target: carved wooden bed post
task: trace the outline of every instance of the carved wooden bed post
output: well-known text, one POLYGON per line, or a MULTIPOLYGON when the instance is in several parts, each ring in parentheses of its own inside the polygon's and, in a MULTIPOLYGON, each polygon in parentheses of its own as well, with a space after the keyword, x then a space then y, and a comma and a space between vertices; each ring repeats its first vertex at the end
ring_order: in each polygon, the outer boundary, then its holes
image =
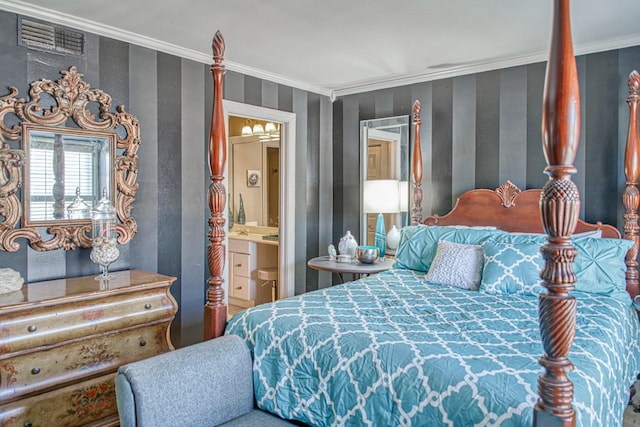
POLYGON ((413 200, 411 222, 412 225, 417 225, 422 223, 422 201, 423 197, 422 186, 422 159, 420 135, 420 129, 421 123, 420 114, 421 104, 417 99, 413 106, 413 113, 414 145, 412 157, 413 196, 413 200))
POLYGON ((625 208, 624 223, 625 238, 634 241, 634 247, 627 253, 626 260, 627 269, 626 276, 627 292, 632 296, 637 296, 639 291, 638 276, 638 265, 637 258, 639 246, 638 227, 638 208, 640 204, 640 195, 638 189, 638 181, 640 173, 640 143, 638 131, 638 105, 640 101, 640 74, 635 70, 629 76, 628 83, 630 96, 626 99, 629 106, 629 122, 625 153, 624 168, 626 183, 626 187, 623 197, 623 203, 625 208))
POLYGON ((225 49, 225 43, 221 33, 217 31, 213 39, 213 56, 214 62, 211 67, 214 85, 212 114, 210 128, 208 146, 208 157, 212 183, 208 187, 208 200, 211 216, 208 221, 210 229, 208 236, 210 241, 207 251, 208 268, 211 276, 207 281, 209 288, 206 294, 206 302, 204 308, 204 339, 209 339, 221 336, 224 332, 226 322, 227 308, 224 301, 223 272, 225 262, 226 250, 224 243, 225 234, 224 227, 225 223, 226 189, 223 181, 226 162, 226 139, 222 98, 223 94, 222 87, 225 67, 222 63, 225 49))
POLYGON ((576 299, 569 294, 577 277, 572 268, 577 252, 569 237, 575 229, 579 214, 580 203, 578 190, 570 176, 577 171, 573 164, 579 143, 580 115, 579 90, 576 65, 573 53, 570 20, 569 0, 554 0, 554 7, 550 53, 547 66, 543 102, 542 125, 543 148, 548 167, 544 170, 550 177, 543 189, 540 201, 543 224, 549 240, 542 248, 545 264, 541 273, 542 283, 549 291, 539 297, 539 312, 540 330, 545 354, 539 361, 546 371, 538 379, 538 400, 534 410, 534 425, 575 426, 575 412, 572 405, 573 395, 573 385, 566 374, 574 368, 568 357, 574 339, 576 327, 576 299))

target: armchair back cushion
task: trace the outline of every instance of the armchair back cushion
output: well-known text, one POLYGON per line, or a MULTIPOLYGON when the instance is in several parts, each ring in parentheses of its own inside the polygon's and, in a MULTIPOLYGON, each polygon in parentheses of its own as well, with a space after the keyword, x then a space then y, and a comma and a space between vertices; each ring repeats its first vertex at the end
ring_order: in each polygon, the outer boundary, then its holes
POLYGON ((122 427, 136 426, 140 427, 181 425, 198 426, 212 426, 221 424, 253 411, 254 403, 253 395, 252 362, 250 352, 244 341, 237 336, 224 336, 120 367, 115 379, 117 403, 122 427))

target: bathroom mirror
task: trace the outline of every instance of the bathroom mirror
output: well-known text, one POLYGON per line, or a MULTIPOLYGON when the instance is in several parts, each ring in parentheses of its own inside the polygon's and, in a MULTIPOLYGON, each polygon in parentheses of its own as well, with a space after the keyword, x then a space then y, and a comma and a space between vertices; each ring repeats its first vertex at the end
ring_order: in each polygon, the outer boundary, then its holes
MULTIPOLYGON (((409 115, 368 120, 361 120, 360 125, 360 140, 361 154, 360 158, 361 170, 361 226, 359 243, 365 245, 373 245, 375 230, 378 213, 367 212, 363 191, 365 180, 393 180, 398 181, 398 197, 400 202, 396 213, 384 213, 385 230, 389 231, 394 224, 399 228, 408 224, 409 178, 409 115)), ((377 194, 373 197, 381 198, 385 195, 377 194)))
POLYGON ((229 116, 229 140, 230 144, 229 157, 229 185, 230 197, 229 208, 234 217, 234 225, 239 223, 239 217, 241 209, 240 197, 242 197, 242 216, 247 225, 278 227, 280 218, 279 210, 280 150, 280 123, 268 122, 261 120, 233 116, 229 116))
POLYGON ((17 89, 9 87, 9 95, 0 96, 0 250, 16 251, 20 246, 16 239, 25 238, 33 249, 41 251, 91 246, 91 210, 105 191, 115 207, 119 221, 116 227, 120 245, 129 242, 137 232, 137 222, 130 216, 137 189, 137 152, 140 142, 139 122, 120 105, 115 112, 111 111, 111 97, 99 89, 91 88, 74 66, 59 73, 63 76, 57 81, 43 79, 30 83, 30 100, 19 98, 17 89))

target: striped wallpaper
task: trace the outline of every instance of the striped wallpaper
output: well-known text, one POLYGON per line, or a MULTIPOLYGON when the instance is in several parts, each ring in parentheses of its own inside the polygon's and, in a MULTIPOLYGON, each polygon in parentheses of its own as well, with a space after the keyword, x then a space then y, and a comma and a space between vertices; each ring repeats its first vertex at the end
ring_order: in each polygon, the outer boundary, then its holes
MULTIPOLYGON (((422 103, 421 141, 424 164, 423 189, 423 215, 447 213, 461 193, 474 188, 496 188, 508 179, 521 188, 541 188, 548 178, 542 173, 546 165, 541 145, 541 118, 545 62, 347 96, 334 102, 334 132, 337 143, 334 152, 335 175, 334 206, 334 240, 344 229, 359 230, 359 218, 357 214, 359 169, 351 167, 359 162, 357 149, 359 120, 409 114, 414 99, 422 103)), ((618 50, 579 56, 577 62, 581 95, 581 114, 582 118, 580 146, 575 163, 579 172, 573 177, 581 193, 581 216, 588 221, 601 221, 614 224, 622 231, 623 221, 622 194, 624 190, 623 159, 629 117, 626 99, 628 95, 627 78, 631 71, 640 67, 640 46, 618 50)))
MULTIPOLYGON (((357 233, 359 229, 359 120, 410 114, 414 99, 422 101, 422 150, 425 161, 423 214, 446 213, 460 193, 475 187, 495 188, 508 178, 521 188, 540 187, 545 181, 540 129, 544 63, 531 65, 341 97, 332 103, 328 97, 229 71, 225 77, 224 99, 296 113, 295 289, 298 294, 330 285, 337 278, 306 268, 306 259, 325 253, 328 243, 336 243, 347 229, 357 233)), ((142 141, 139 153, 139 190, 132 214, 138 222, 139 232, 130 244, 121 247, 121 256, 113 269, 140 268, 178 277, 171 290, 181 308, 171 330, 174 345, 181 346, 202 340, 202 308, 207 277, 206 252, 208 224, 206 143, 211 109, 212 81, 207 65, 92 34, 86 34, 86 55, 75 57, 29 50, 16 44, 17 15, 0 10, 0 97, 8 92, 8 86, 16 86, 22 96, 27 96, 28 83, 39 78, 59 79, 59 72, 75 64, 88 82, 112 95, 114 105, 122 104, 140 120, 142 141)), ((582 212, 588 221, 600 220, 622 226, 621 194, 623 189, 622 158, 628 119, 626 77, 633 68, 640 68, 640 47, 636 47, 578 57, 583 110, 581 145, 576 161, 579 171, 575 178, 582 193, 582 212)), ((97 273, 98 269, 89 260, 89 250, 36 252, 20 240, 21 247, 16 253, 0 253, 0 267, 13 267, 29 282, 97 273)))
MULTIPOLYGON (((138 223, 138 233, 129 244, 120 246, 121 256, 111 269, 139 268, 178 277, 171 291, 181 307, 172 326, 172 338, 175 345, 182 346, 202 340, 202 313, 208 272, 206 253, 209 214, 206 198, 209 181, 206 146, 210 118, 213 86, 209 66, 108 38, 86 34, 86 53, 83 57, 68 56, 27 49, 16 44, 18 16, 12 13, 0 11, 0 96, 7 94, 9 85, 17 87, 21 96, 28 96, 28 82, 43 78, 58 80, 60 71, 75 65, 89 83, 111 95, 114 107, 121 104, 140 120, 142 145, 139 150, 139 189, 132 214, 138 223)), ((296 113, 296 212, 303 212, 295 216, 295 264, 296 294, 318 288, 319 279, 326 286, 330 285, 331 275, 308 270, 306 260, 325 250, 332 237, 332 161, 332 103, 327 97, 228 71, 225 77, 224 99, 296 113)), ((99 271, 89 259, 89 250, 37 252, 29 248, 22 238, 20 251, 13 253, 0 252, 0 266, 17 269, 28 282, 93 274, 99 271)))

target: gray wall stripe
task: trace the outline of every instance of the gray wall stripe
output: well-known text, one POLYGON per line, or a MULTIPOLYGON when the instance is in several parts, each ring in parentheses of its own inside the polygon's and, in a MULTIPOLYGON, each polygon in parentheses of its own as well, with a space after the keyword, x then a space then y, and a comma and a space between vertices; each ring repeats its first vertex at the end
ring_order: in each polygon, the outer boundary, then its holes
MULTIPOLYGON (((158 62, 157 69, 158 88, 162 88, 162 96, 158 100, 158 116, 164 118, 158 122, 158 155, 157 159, 158 167, 158 255, 158 273, 176 277, 171 289, 180 311, 183 306, 182 297, 181 259, 183 255, 181 243, 182 230, 181 215, 182 209, 181 186, 181 178, 183 173, 181 165, 182 107, 181 85, 182 81, 181 72, 181 59, 175 56, 158 53, 157 58, 158 62)), ((182 312, 181 311, 172 324, 172 332, 176 332, 181 329, 182 312)), ((177 335, 174 341, 179 342, 177 335)))
POLYGON ((393 90, 389 89, 379 90, 375 92, 374 110, 375 118, 391 117, 393 114, 394 105, 393 100, 393 90))
POLYGON ((200 167, 203 163, 202 149, 206 146, 205 121, 202 113, 206 102, 203 88, 205 84, 202 64, 183 59, 181 77, 181 132, 182 136, 181 157, 182 178, 181 183, 181 221, 182 225, 181 246, 181 316, 180 345, 184 346, 201 341, 203 335, 202 310, 204 295, 202 291, 203 279, 201 271, 205 254, 204 247, 193 243, 200 241, 207 232, 205 228, 207 219, 204 214, 206 205, 205 192, 206 186, 204 169, 200 167))
POLYGON ((453 204, 452 191, 452 174, 451 167, 452 145, 452 79, 447 79, 433 82, 432 113, 433 126, 432 135, 432 154, 433 158, 432 165, 432 183, 431 187, 433 195, 432 201, 433 205, 433 213, 444 214, 450 210, 453 204))
POLYGON ((261 80, 255 77, 251 76, 244 76, 244 103, 253 105, 258 106, 262 106, 262 85, 261 80))
POLYGON ((158 271, 158 166, 158 109, 157 52, 131 44, 129 56, 130 92, 130 105, 129 110, 138 118, 141 128, 141 144, 139 149, 138 170, 138 182, 140 187, 136 195, 135 208, 135 215, 138 225, 138 236, 131 241, 131 267, 143 269, 154 272, 158 271))
POLYGON ((499 177, 500 103, 500 71, 477 74, 475 102, 477 114, 476 123, 476 176, 475 183, 478 188, 495 188, 501 184, 499 177))
MULTIPOLYGON (((223 93, 223 99, 230 100, 238 102, 244 102, 244 95, 245 91, 244 80, 244 76, 235 72, 231 71, 226 71, 224 78, 223 93)), ((211 80, 212 78, 210 71, 207 69, 208 80, 211 80)), ((211 104, 213 100, 209 99, 209 104, 211 104)))
POLYGON ((262 92, 261 96, 262 102, 262 106, 269 108, 278 109, 278 84, 269 81, 263 80, 261 81, 262 87, 262 92))
POLYGON ((520 188, 524 188, 526 184, 526 158, 522 154, 526 149, 526 67, 517 67, 504 70, 500 73, 500 111, 499 152, 499 180, 501 184, 507 180, 511 181, 520 188))
MULTIPOLYGON (((316 253, 322 255, 326 254, 328 245, 334 242, 332 225, 333 221, 333 139, 332 116, 332 105, 330 100, 323 96, 320 100, 320 116, 319 143, 318 147, 319 153, 319 192, 318 207, 319 211, 318 240, 318 248, 316 253)), ((332 284, 331 273, 325 272, 319 272, 318 277, 318 287, 323 287, 332 284)))
POLYGON ((617 103, 618 89, 618 74, 611 72, 617 64, 618 60, 616 51, 609 51, 586 56, 586 85, 587 99, 581 104, 585 110, 585 135, 586 139, 585 188, 581 195, 581 199, 585 205, 586 219, 590 221, 599 220, 608 223, 616 223, 617 211, 610 208, 622 202, 617 197, 618 192, 617 183, 617 174, 622 172, 617 169, 618 162, 616 149, 618 137, 617 133, 618 113, 617 103))
POLYGON ((358 241, 362 240, 359 235, 360 225, 360 164, 359 119, 358 114, 359 112, 358 97, 349 97, 344 99, 343 108, 343 135, 342 172, 343 180, 342 184, 343 192, 343 204, 342 215, 343 219, 342 230, 336 230, 341 237, 349 230, 358 241))
MULTIPOLYGON (((587 145, 586 140, 586 110, 585 106, 587 102, 586 81, 586 58, 582 56, 575 59, 579 80, 579 88, 581 96, 581 111, 580 134, 579 148, 574 161, 574 165, 579 171, 571 177, 575 183, 582 194, 584 191, 586 183, 585 176, 585 166, 587 145)), ((585 203, 581 203, 580 208, 580 214, 581 218, 584 218, 585 208, 585 203)), ((546 160, 545 162, 543 167, 546 167, 546 160)))
MULTIPOLYGON (((306 259, 310 259, 318 254, 319 206, 318 202, 319 198, 319 186, 318 177, 320 169, 319 147, 320 133, 320 99, 319 95, 313 94, 308 94, 307 111, 307 152, 305 165, 306 183, 306 209, 307 213, 306 218, 306 234, 307 238, 306 247, 306 259)), ((318 270, 306 269, 306 292, 318 289, 318 270)))
MULTIPOLYGON (((296 164, 295 177, 296 183, 295 212, 307 212, 306 208, 307 200, 307 179, 305 167, 307 159, 307 103, 308 93, 298 89, 293 89, 293 110, 296 115, 296 150, 295 154, 296 160, 296 164)), ((306 292, 306 276, 307 272, 306 259, 307 249, 306 245, 307 223, 306 214, 295 216, 295 251, 296 255, 295 266, 295 291, 296 295, 306 292)))
POLYGON ((468 190, 475 188, 475 160, 476 156, 475 131, 476 105, 472 102, 467 102, 469 95, 476 93, 475 76, 472 75, 453 79, 453 109, 452 124, 453 128, 452 135, 452 176, 456 178, 452 182, 452 192, 456 196, 468 190))
POLYGON ((333 183, 333 218, 332 243, 337 244, 344 228, 344 217, 343 213, 344 197, 344 164, 343 160, 344 144, 336 141, 344 141, 343 114, 343 105, 344 101, 338 98, 332 105, 332 123, 333 129, 332 133, 333 137, 333 167, 329 170, 333 171, 332 175, 333 183))
POLYGON ((542 188, 549 178, 542 171, 546 166, 546 162, 542 148, 541 128, 542 116, 542 102, 543 96, 544 78, 546 67, 546 63, 540 63, 527 66, 527 139, 526 158, 527 162, 526 171, 526 181, 528 188, 542 188))

